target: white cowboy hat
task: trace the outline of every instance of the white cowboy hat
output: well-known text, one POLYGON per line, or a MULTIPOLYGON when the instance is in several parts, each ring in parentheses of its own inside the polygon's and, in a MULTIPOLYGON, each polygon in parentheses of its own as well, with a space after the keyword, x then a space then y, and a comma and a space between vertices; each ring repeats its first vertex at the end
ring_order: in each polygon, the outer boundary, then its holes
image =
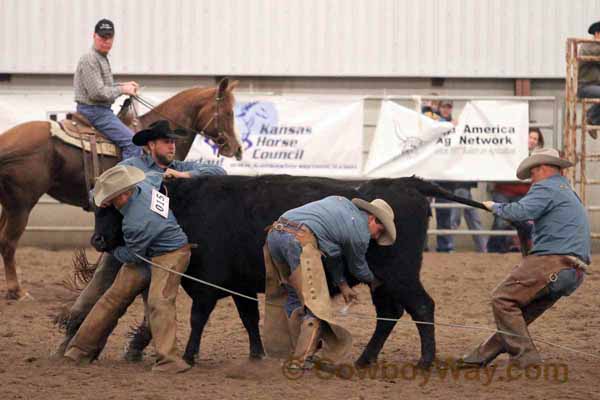
POLYGON ((560 158, 558 150, 551 148, 534 149, 530 156, 524 159, 517 168, 517 177, 520 179, 529 179, 531 176, 531 168, 541 165, 552 165, 561 168, 565 168, 573 166, 573 163, 567 160, 560 158))
POLYGON ((117 165, 107 170, 97 178, 94 189, 94 203, 98 206, 109 201, 120 194, 130 189, 145 179, 145 173, 140 169, 132 166, 122 165, 117 165))
POLYGON ((376 199, 371 202, 370 203, 362 199, 357 198, 353 198, 352 201, 357 207, 375 216, 384 226, 385 230, 376 241, 378 245, 385 246, 390 246, 396 241, 396 229, 394 221, 394 212, 390 205, 385 201, 381 199, 376 199))

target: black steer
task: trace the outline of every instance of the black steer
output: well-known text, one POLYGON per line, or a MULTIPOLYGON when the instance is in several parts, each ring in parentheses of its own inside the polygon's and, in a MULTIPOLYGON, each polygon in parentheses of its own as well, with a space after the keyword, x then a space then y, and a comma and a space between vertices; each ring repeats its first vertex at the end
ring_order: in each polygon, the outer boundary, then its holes
MULTIPOLYGON (((405 310, 417 321, 434 322, 434 302, 425 290, 420 280, 423 246, 425 241, 430 209, 425 195, 442 197, 480 207, 479 203, 457 197, 438 187, 417 178, 383 179, 363 181, 341 181, 331 179, 279 175, 275 176, 247 177, 237 176, 205 177, 173 181, 167 184, 171 208, 190 241, 198 246, 194 251, 186 274, 253 297, 264 291, 265 277, 262 249, 266 235, 265 228, 287 210, 334 194, 349 198, 360 197, 369 201, 375 198, 385 199, 394 210, 398 238, 392 247, 379 247, 372 241, 367 254, 367 260, 372 271, 384 283, 371 296, 378 317, 400 318, 405 310)), ((201 335, 208 319, 218 300, 230 294, 182 277, 181 284, 193 301, 191 312, 191 332, 183 358, 192 363, 199 351, 201 335)), ((119 213, 113 208, 97 210, 95 233, 91 243, 100 251, 110 251, 122 242, 119 213)), ((259 311, 257 303, 234 295, 234 300, 243 323, 249 334, 251 357, 261 357, 264 353, 259 331, 259 311)), ((375 361, 396 322, 378 321, 372 337, 357 362, 360 367, 375 361)), ((417 324, 421 342, 421 356, 419 364, 423 367, 430 366, 435 356, 434 326, 417 324)), ((139 329, 140 334, 132 339, 130 350, 141 352, 150 339, 147 329, 139 329)))

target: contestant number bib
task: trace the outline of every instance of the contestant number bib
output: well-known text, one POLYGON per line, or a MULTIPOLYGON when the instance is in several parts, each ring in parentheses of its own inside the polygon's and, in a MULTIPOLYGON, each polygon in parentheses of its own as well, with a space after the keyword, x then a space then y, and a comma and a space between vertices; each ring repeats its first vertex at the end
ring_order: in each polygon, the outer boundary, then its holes
POLYGON ((152 196, 150 210, 160 215, 165 218, 168 218, 169 206, 169 198, 153 188, 152 192, 152 196))

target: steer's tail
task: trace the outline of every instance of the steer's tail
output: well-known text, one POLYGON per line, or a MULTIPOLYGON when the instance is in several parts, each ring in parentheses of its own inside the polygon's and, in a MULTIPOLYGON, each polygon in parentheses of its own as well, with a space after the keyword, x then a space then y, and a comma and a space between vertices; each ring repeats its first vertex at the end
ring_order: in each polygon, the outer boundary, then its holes
MULTIPOLYGON (((434 183, 426 181, 414 176, 409 179, 412 179, 414 183, 414 187, 421 193, 426 196, 439 197, 484 210, 490 212, 482 203, 469 199, 454 195, 454 194, 434 183)), ((526 256, 529 252, 531 245, 529 238, 529 234, 530 228, 526 222, 520 221, 508 221, 517 231, 522 255, 526 256)))
POLYGON ((413 179, 415 188, 421 193, 426 196, 439 197, 459 203, 467 205, 487 211, 489 211, 482 203, 469 199, 455 195, 451 192, 442 188, 438 185, 434 183, 423 180, 414 176, 410 178, 413 179))

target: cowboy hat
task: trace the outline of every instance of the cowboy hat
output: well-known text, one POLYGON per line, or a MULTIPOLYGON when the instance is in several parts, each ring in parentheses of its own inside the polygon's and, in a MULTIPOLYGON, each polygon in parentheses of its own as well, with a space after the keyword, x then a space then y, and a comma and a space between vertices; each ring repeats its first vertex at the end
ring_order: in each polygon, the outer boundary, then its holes
POLYGON ((165 120, 158 120, 150 125, 149 128, 142 130, 138 132, 133 136, 132 141, 135 145, 140 146, 145 146, 148 141, 155 140, 160 138, 171 139, 181 139, 185 134, 185 130, 179 129, 171 130, 170 127, 169 122, 165 120))
POLYGON ((388 203, 381 199, 376 199, 369 203, 363 199, 355 198, 351 200, 357 207, 376 217, 384 226, 385 230, 376 241, 380 246, 390 246, 395 242, 396 236, 396 228, 394 222, 394 212, 388 203))
POLYGON ((534 149, 530 156, 524 159, 517 168, 517 177, 520 179, 529 179, 531 176, 531 168, 541 165, 552 165, 561 168, 565 168, 573 166, 573 163, 567 160, 560 158, 558 150, 551 148, 534 149))
POLYGON ((593 23, 589 26, 588 31, 588 32, 590 35, 594 35, 596 31, 597 32, 600 31, 600 21, 593 23))
POLYGON ((94 190, 94 202, 98 207, 111 200, 122 193, 132 188, 137 184, 145 179, 145 173, 140 169, 132 166, 122 165, 117 165, 107 170, 97 178, 94 190))

